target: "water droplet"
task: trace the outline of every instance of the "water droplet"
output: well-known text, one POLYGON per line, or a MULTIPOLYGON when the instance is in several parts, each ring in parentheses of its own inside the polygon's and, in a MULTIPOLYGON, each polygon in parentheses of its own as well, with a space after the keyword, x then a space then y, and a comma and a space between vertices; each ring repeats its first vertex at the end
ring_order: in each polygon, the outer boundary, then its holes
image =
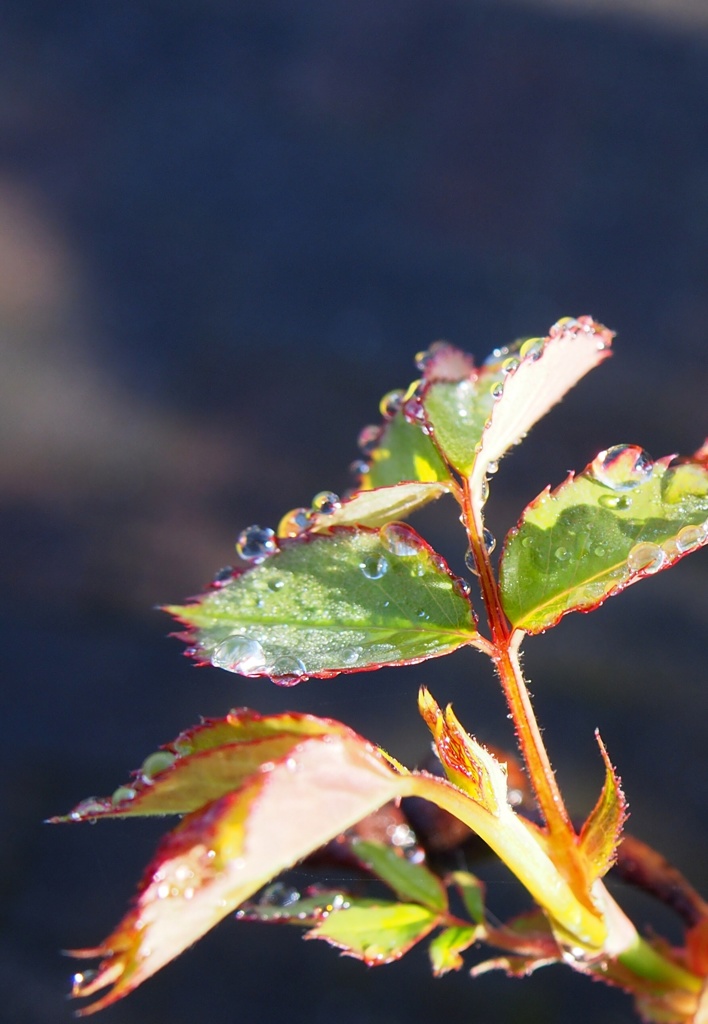
POLYGON ((642 572, 645 574, 652 574, 660 570, 664 565, 666 561, 666 555, 658 545, 650 542, 640 542, 633 547, 628 555, 627 564, 629 569, 633 572, 642 572))
POLYGON ((407 823, 401 822, 387 828, 386 831, 390 839, 392 845, 400 848, 404 848, 416 845, 417 841, 415 833, 407 823))
POLYGON ((353 665, 357 663, 362 652, 362 647, 352 647, 350 648, 344 648, 341 653, 341 660, 344 665, 353 665))
POLYGON ((284 515, 278 524, 277 533, 278 537, 282 538, 286 538, 298 536, 309 527, 312 513, 311 510, 303 507, 298 507, 291 510, 284 515))
POLYGON ((598 503, 605 508, 621 511, 629 509, 632 504, 632 498, 624 495, 606 494, 602 494, 598 499, 598 503))
POLYGON ((75 997, 81 995, 83 989, 89 985, 98 975, 98 970, 87 969, 73 974, 71 981, 71 995, 75 997))
POLYGON ((468 548, 465 554, 465 558, 464 559, 466 567, 474 574, 477 575, 478 573, 475 559, 474 554, 472 548, 468 548))
POLYGON ((550 336, 557 336, 564 333, 577 325, 578 321, 570 317, 564 317, 559 320, 550 328, 549 333, 550 336))
POLYGON ((430 621, 430 614, 424 609, 420 609, 417 613, 417 617, 425 621, 430 621))
POLYGON ((505 360, 502 364, 501 371, 505 376, 511 374, 516 371, 516 370, 520 364, 519 359, 512 357, 505 360))
POLYGON ((363 477, 369 472, 370 466, 365 460, 354 460, 349 467, 349 472, 355 477, 363 477))
POLYGON ((499 463, 497 460, 493 460, 488 463, 486 469, 486 474, 493 475, 497 473, 499 468, 499 463))
POLYGON ((212 587, 217 588, 221 588, 232 580, 234 575, 234 571, 233 566, 227 566, 220 569, 213 578, 212 583, 212 587))
POLYGON ((282 882, 275 882, 265 888, 258 899, 258 906, 287 907, 297 902, 301 899, 301 894, 297 889, 282 882))
POLYGON ((653 470, 653 461, 646 451, 636 446, 621 444, 601 452, 592 463, 592 474, 598 482, 614 491, 622 492, 632 490, 650 478, 653 470))
POLYGON ((522 344, 519 350, 519 356, 524 360, 534 362, 538 360, 543 353, 545 343, 545 339, 536 337, 532 337, 525 340, 522 344))
POLYGON ((405 391, 398 389, 390 391, 384 395, 380 401, 379 408, 381 415, 388 420, 394 417, 401 408, 405 395, 405 391))
POLYGON ((405 419, 410 424, 418 426, 426 426, 426 420, 425 410, 420 395, 415 391, 412 396, 406 401, 402 407, 402 411, 405 419))
POLYGON ((703 525, 689 525, 682 528, 679 532, 676 538, 676 545, 680 553, 684 553, 693 549, 705 542, 707 536, 706 531, 703 525))
POLYGON ((491 554, 494 550, 496 546, 496 538, 489 529, 485 528, 483 532, 483 543, 487 553, 491 554))
POLYGON ((555 550, 554 554, 555 558, 559 561, 566 561, 570 556, 569 550, 564 547, 560 546, 555 550))
POLYGON ((265 528, 254 525, 247 528, 240 533, 236 543, 236 549, 241 558, 256 563, 260 562, 278 550, 274 531, 269 528, 265 528))
POLYGON ((454 589, 457 594, 465 599, 470 597, 471 588, 468 582, 463 579, 458 578, 454 581, 453 586, 454 589))
POLYGON ((447 565, 444 558, 440 555, 436 553, 433 553, 430 558, 431 566, 435 569, 441 573, 447 573, 447 565))
POLYGON ((483 506, 488 499, 490 491, 488 478, 483 477, 480 484, 480 501, 483 506))
POLYGON ((149 785, 154 781, 154 777, 172 766, 176 760, 176 755, 166 750, 162 750, 149 755, 144 761, 141 767, 140 774, 141 781, 145 784, 149 785))
POLYGON ((535 539, 531 536, 523 537, 521 543, 524 548, 530 548, 535 546, 535 539))
POLYGON ((504 388, 502 382, 497 382, 490 388, 490 393, 492 397, 495 401, 500 399, 502 397, 504 388))
POLYGON ((331 515, 338 511, 341 507, 341 502, 339 497, 336 493, 329 491, 321 491, 313 498, 312 507, 313 512, 323 515, 331 515))
POLYGON ((268 580, 268 588, 273 592, 277 592, 282 589, 285 585, 285 581, 280 577, 273 577, 268 580))
POLYGON ((130 801, 134 799, 136 795, 136 791, 133 787, 120 786, 113 792, 111 799, 112 804, 115 805, 119 804, 123 802, 130 801))
POLYGON ((278 685, 286 687, 295 685, 307 678, 305 666, 301 660, 294 656, 288 655, 283 655, 274 661, 268 672, 271 677, 272 681, 278 685))
POLYGON ((605 553, 605 548, 601 545, 597 545, 594 550, 594 553, 596 557, 600 558, 604 557, 605 553))
POLYGON ((410 557, 418 555, 423 547, 423 542, 415 530, 403 523, 393 522, 385 525, 380 529, 379 534, 382 545, 392 554, 399 557, 410 557))
POLYGON ((366 578, 372 580, 377 580, 383 577, 388 569, 388 562, 384 556, 373 556, 361 562, 359 565, 361 571, 366 578))
POLYGON ((357 443, 362 453, 366 456, 370 455, 376 448, 381 440, 382 428, 377 425, 366 425, 360 432, 358 436, 357 443))
POLYGON ((229 671, 245 675, 255 674, 265 669, 266 659, 262 646, 258 641, 242 635, 232 635, 219 644, 212 655, 212 664, 216 667, 225 669, 229 671))
POLYGON ((69 816, 72 821, 79 821, 106 811, 110 806, 110 802, 96 797, 88 797, 82 801, 70 812, 69 816))

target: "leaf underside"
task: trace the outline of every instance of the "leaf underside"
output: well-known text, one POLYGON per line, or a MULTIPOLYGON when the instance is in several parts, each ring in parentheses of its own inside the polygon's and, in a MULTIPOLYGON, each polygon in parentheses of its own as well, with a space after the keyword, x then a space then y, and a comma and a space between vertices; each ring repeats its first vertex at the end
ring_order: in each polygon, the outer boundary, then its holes
POLYGON ((477 635, 471 604, 442 559, 410 528, 402 525, 377 530, 336 528, 323 535, 305 535, 282 542, 281 550, 219 589, 207 593, 194 604, 166 608, 189 628, 188 640, 197 646, 197 658, 245 675, 270 677, 289 683, 308 676, 327 677, 342 671, 355 671, 387 665, 406 664, 448 653, 475 640, 477 635))
POLYGON ((517 527, 510 532, 505 542, 500 569, 501 595, 505 613, 514 626, 534 634, 554 625, 569 611, 588 611, 643 577, 669 567, 686 554, 706 544, 708 535, 708 472, 705 463, 694 458, 673 463, 670 456, 653 463, 640 448, 622 444, 599 455, 579 476, 571 476, 553 492, 546 490, 527 507, 517 527))

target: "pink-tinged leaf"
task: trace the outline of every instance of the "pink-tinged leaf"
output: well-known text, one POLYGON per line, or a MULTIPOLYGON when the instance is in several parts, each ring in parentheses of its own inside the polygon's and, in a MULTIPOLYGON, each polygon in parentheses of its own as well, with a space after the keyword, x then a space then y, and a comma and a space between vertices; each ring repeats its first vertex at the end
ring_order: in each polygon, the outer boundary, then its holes
POLYGON ((432 939, 429 948, 429 953, 434 975, 439 978, 450 971, 462 969, 464 962, 460 954, 466 950, 481 937, 479 928, 472 926, 452 926, 445 929, 432 939))
POLYGON ((562 320, 552 328, 547 338, 530 338, 494 352, 480 369, 471 368, 463 378, 436 372, 437 359, 431 359, 431 372, 424 377, 421 398, 426 424, 446 461, 459 473, 472 477, 473 493, 480 501, 484 478, 489 465, 495 463, 587 372, 608 356, 612 338, 612 333, 588 317, 562 320))
POLYGON ((449 705, 443 713, 426 688, 421 688, 419 695, 419 709, 434 738, 436 748, 448 778, 493 815, 498 815, 500 808, 507 805, 507 779, 505 767, 463 730, 449 705))
POLYGON ((94 821, 100 818, 147 816, 189 813, 236 789, 255 773, 265 770, 285 756, 307 737, 331 735, 350 736, 355 734, 339 723, 307 715, 287 714, 264 717, 245 708, 233 712, 225 719, 211 720, 183 734, 172 744, 146 759, 143 765, 125 785, 119 787, 112 797, 85 799, 66 816, 54 818, 52 822, 94 821), (158 772, 151 772, 150 765, 164 765, 158 772))
POLYGON ((635 582, 668 567, 686 555, 708 543, 708 465, 697 457, 675 461, 669 456, 653 462, 643 449, 630 445, 618 445, 603 452, 578 476, 571 476, 554 491, 544 490, 525 510, 519 524, 506 537, 500 568, 502 604, 513 626, 534 634, 556 624, 569 611, 588 611, 635 582))
POLYGON ((370 966, 386 964, 401 958, 410 948, 427 935, 441 920, 436 912, 417 904, 398 903, 372 900, 359 902, 348 909, 338 911, 319 923, 304 936, 308 939, 324 939, 347 955, 361 960, 370 966))
POLYGON ((538 910, 532 910, 496 927, 487 927, 485 940, 488 944, 504 950, 511 956, 497 957, 476 965, 470 970, 473 977, 494 969, 503 969, 509 976, 524 977, 540 967, 560 961, 563 955, 544 914, 538 910))
POLYGON ((291 685, 309 676, 324 677, 389 665, 410 664, 453 651, 462 646, 480 643, 468 594, 470 588, 452 574, 445 563, 416 532, 404 524, 388 523, 379 530, 337 527, 322 535, 305 534, 282 542, 280 550, 192 604, 166 608, 186 626, 198 660, 247 676, 269 676, 283 685, 291 685))
POLYGON ((601 794, 593 810, 584 824, 579 839, 579 844, 590 884, 605 875, 615 862, 623 826, 627 816, 627 805, 620 781, 610 760, 598 731, 596 736, 605 767, 605 780, 601 794))
POLYGON ((432 481, 400 483, 389 486, 357 491, 342 501, 338 508, 329 513, 315 513, 308 524, 308 528, 314 532, 328 532, 332 526, 355 526, 380 527, 395 520, 404 519, 413 512, 450 491, 453 485, 451 481, 432 481))
POLYGON ((274 877, 397 795, 402 779, 370 744, 352 734, 306 738, 283 759, 252 777, 239 788, 189 816, 163 842, 140 887, 135 904, 113 933, 95 949, 77 951, 75 955, 102 959, 97 973, 77 984, 75 995, 91 996, 109 987, 107 994, 81 1012, 93 1012, 116 1001, 164 966, 274 877))
POLYGON ((541 345, 522 347, 518 364, 505 375, 501 395, 495 403, 489 420, 485 427, 473 474, 473 491, 479 491, 489 464, 495 463, 515 444, 522 440, 533 425, 547 413, 580 380, 609 356, 613 333, 587 315, 576 319, 567 318, 558 322, 541 345))

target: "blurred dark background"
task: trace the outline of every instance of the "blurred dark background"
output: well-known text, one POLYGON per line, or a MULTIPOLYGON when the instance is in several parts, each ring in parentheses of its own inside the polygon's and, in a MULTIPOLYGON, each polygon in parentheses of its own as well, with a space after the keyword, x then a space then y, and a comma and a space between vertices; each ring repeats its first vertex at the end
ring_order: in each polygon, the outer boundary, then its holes
MULTIPOLYGON (((65 995, 73 967, 57 950, 96 944, 117 921, 165 824, 137 822, 51 828, 40 823, 91 793, 108 794, 150 752, 192 722, 246 703, 264 712, 287 706, 342 718, 412 763, 428 746, 415 709, 416 686, 425 681, 482 740, 511 745, 504 707, 484 660, 469 652, 423 666, 308 683, 289 691, 188 665, 154 605, 195 592, 232 554, 236 532, 251 522, 271 523, 324 487, 345 490, 358 428, 376 417, 380 394, 413 378, 412 353, 441 336, 483 357, 497 344, 544 331, 561 315, 589 312, 619 332, 615 358, 580 386, 503 466, 488 509, 500 536, 536 493, 614 442, 642 443, 654 456, 696 449, 708 431, 708 7, 690 2, 446 0, 308 0, 183 0, 109 3, 3 0, 0 7, 0 519, 3 543, 3 686, 0 1019, 17 1024, 70 1021, 65 995)), ((663 849, 702 888, 708 889, 705 755, 708 562, 704 552, 617 598, 591 617, 576 615, 528 645, 527 663, 552 757, 573 809, 588 812, 603 774, 592 734, 598 725, 625 781, 634 833, 663 849)), ((627 1024, 634 1018, 627 997, 555 968, 518 983, 498 977, 431 979, 423 953, 373 971, 293 932, 229 921, 104 1017, 115 1024, 317 1022, 404 1024, 598 1021, 627 1024)), ((443 551, 458 552, 456 515, 441 505, 418 521, 443 551)), ((653 920, 678 938, 673 922, 621 887, 615 889, 640 923, 653 920)), ((488 902, 502 912, 513 885, 496 871, 488 902)))

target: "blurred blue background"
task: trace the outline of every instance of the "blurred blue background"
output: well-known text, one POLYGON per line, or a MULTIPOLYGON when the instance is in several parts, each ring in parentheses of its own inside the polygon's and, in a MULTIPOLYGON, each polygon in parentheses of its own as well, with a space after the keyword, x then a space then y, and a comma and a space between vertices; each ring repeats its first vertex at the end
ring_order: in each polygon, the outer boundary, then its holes
MULTIPOLYGON (((308 683, 289 691, 188 665, 154 605, 193 593, 233 556, 234 536, 249 522, 270 523, 323 488, 345 490, 358 428, 376 418, 379 395, 413 378, 412 354, 441 336, 483 358, 497 344, 545 331, 560 315, 590 313, 619 332, 616 353, 503 464, 488 509, 500 537, 536 493, 614 442, 642 443, 654 456, 697 449, 708 431, 708 8, 688 2, 508 0, 308 0, 182 0, 109 3, 3 0, 0 9, 0 519, 3 542, 3 686, 0 1019, 17 1024, 72 1020, 65 998, 72 966, 57 950, 98 943, 119 918, 165 823, 123 823, 49 828, 40 822, 92 793, 110 793, 149 752, 191 723, 245 703, 265 712, 286 706, 342 718, 410 763, 425 755, 428 740, 414 708, 417 686, 425 681, 482 740, 512 745, 502 701, 484 661, 470 652, 417 667, 308 683)), ((527 644, 527 663, 548 745, 570 803, 580 815, 593 804, 603 776, 592 732, 598 725, 626 784, 634 833, 660 848, 706 890, 705 643, 708 618, 708 563, 704 554, 527 644)), ((559 968, 520 983, 494 976, 432 980, 421 952, 392 967, 370 970, 290 931, 229 921, 104 1018, 116 1024, 269 1022, 359 1024, 633 1021, 629 999, 559 968)), ((418 521, 432 542, 460 559, 456 516, 441 504, 418 521)), ((678 938, 674 923, 620 886, 616 891, 641 923, 650 919, 678 938)), ((498 871, 489 888, 489 906, 502 913, 514 886, 498 871)))

